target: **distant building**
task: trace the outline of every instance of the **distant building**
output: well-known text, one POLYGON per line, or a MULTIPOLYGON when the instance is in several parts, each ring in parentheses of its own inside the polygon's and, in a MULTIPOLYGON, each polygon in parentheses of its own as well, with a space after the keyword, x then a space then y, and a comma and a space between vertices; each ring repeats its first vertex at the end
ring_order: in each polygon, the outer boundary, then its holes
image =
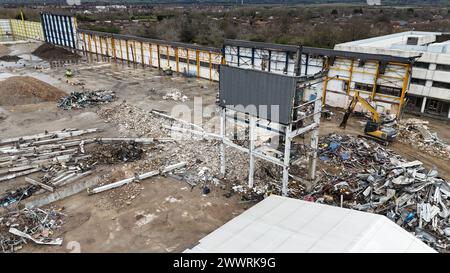
POLYGON ((349 51, 366 53, 383 54, 404 57, 411 57, 420 56, 413 65, 412 74, 410 81, 410 85, 407 95, 406 111, 423 114, 425 115, 450 119, 450 34, 434 32, 425 32, 411 31, 351 42, 336 45, 334 49, 349 51))
POLYGON ((367 0, 367 5, 372 6, 380 6, 381 4, 381 0, 367 0))

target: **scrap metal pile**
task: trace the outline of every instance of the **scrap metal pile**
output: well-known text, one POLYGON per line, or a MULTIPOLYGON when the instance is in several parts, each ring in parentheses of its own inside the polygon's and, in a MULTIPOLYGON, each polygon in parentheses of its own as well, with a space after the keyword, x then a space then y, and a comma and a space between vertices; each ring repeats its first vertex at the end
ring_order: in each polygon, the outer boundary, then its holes
POLYGON ((73 108, 79 109, 82 108, 93 106, 100 104, 109 103, 115 101, 117 97, 114 91, 110 90, 94 90, 96 91, 76 92, 71 92, 71 94, 60 99, 57 106, 65 110, 69 110, 73 108))
POLYGON ((21 249, 23 244, 26 244, 31 241, 37 244, 50 245, 61 245, 63 240, 62 238, 52 238, 54 234, 63 224, 63 219, 65 215, 58 210, 33 208, 34 209, 25 209, 8 213, 4 215, 0 216, 0 248, 3 253, 10 253, 21 249))
POLYGON ((428 126, 429 122, 427 121, 411 118, 402 121, 399 125, 400 130, 399 133, 399 140, 402 142, 411 144, 413 143, 418 149, 434 156, 439 157, 450 158, 450 145, 446 143, 438 137, 436 133, 429 130, 428 126))
POLYGON ((319 154, 323 168, 337 168, 341 172, 333 175, 323 169, 325 175, 309 194, 303 197, 305 199, 384 215, 425 242, 437 249, 443 251, 450 249, 450 224, 449 220, 450 196, 450 184, 444 179, 440 177, 436 169, 427 170, 419 160, 409 162, 390 150, 385 148, 374 142, 347 135, 332 135, 321 138, 319 154))
POLYGON ((84 135, 99 132, 97 128, 84 130, 66 129, 61 131, 47 132, 35 135, 4 139, 0 139, 0 182, 9 180, 24 176, 30 187, 18 188, 6 192, 5 196, 0 196, 0 206, 7 206, 29 197, 39 190, 52 192, 57 188, 74 182, 90 175, 97 164, 110 164, 122 162, 129 162, 140 159, 143 154, 142 145, 152 144, 154 140, 145 138, 136 139, 124 138, 80 138, 84 135), (34 173, 43 173, 38 177, 29 177, 34 173))

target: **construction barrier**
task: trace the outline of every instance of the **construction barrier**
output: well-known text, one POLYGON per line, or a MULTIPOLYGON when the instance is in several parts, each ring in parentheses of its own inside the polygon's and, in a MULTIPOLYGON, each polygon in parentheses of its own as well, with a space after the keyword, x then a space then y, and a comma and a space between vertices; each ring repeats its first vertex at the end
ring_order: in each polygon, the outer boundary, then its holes
POLYGON ((41 41, 44 41, 44 37, 41 24, 40 22, 36 22, 21 20, 12 19, 8 21, 10 21, 11 33, 14 36, 24 38, 28 38, 41 41))
POLYGON ((77 37, 76 30, 76 18, 72 16, 51 14, 49 13, 41 13, 41 29, 43 30, 44 40, 49 43, 72 48, 76 48, 77 43, 76 38, 77 37))
POLYGON ((85 30, 78 29, 78 42, 77 49, 81 50, 88 53, 105 56, 114 59, 123 60, 128 62, 166 69, 170 68, 173 71, 185 74, 185 75, 217 81, 219 80, 218 66, 221 64, 222 56, 220 49, 189 44, 124 35, 115 34, 85 30))

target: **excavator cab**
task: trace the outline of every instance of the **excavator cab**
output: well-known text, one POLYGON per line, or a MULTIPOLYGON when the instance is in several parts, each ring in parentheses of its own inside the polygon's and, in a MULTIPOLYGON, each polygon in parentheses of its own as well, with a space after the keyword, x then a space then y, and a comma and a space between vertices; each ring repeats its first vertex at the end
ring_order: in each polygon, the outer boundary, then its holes
POLYGON ((356 92, 348 108, 340 125, 341 128, 345 129, 348 119, 354 110, 354 109, 359 101, 368 111, 372 113, 372 118, 368 119, 366 124, 364 130, 366 137, 379 141, 386 145, 390 142, 394 141, 397 135, 397 131, 391 127, 382 127, 382 124, 380 116, 374 107, 368 102, 364 98, 360 97, 359 92, 356 92))

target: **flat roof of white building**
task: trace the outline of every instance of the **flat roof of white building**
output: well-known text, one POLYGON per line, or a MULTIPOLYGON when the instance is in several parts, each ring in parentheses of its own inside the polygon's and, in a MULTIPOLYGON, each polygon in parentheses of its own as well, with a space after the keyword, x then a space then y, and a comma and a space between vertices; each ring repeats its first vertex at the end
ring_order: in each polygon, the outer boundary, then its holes
POLYGON ((408 32, 404 32, 355 41, 338 44, 335 47, 336 50, 343 50, 357 52, 383 54, 405 57, 411 57, 418 56, 419 53, 429 53, 450 54, 450 35, 447 33, 435 32, 409 31, 408 32))
POLYGON ((208 252, 229 253, 242 252, 246 253, 259 252, 267 253, 282 252, 301 253, 310 252, 436 252, 436 251, 384 216, 289 198, 272 195, 233 219, 199 241, 198 245, 185 251, 191 253, 203 253, 208 252))

